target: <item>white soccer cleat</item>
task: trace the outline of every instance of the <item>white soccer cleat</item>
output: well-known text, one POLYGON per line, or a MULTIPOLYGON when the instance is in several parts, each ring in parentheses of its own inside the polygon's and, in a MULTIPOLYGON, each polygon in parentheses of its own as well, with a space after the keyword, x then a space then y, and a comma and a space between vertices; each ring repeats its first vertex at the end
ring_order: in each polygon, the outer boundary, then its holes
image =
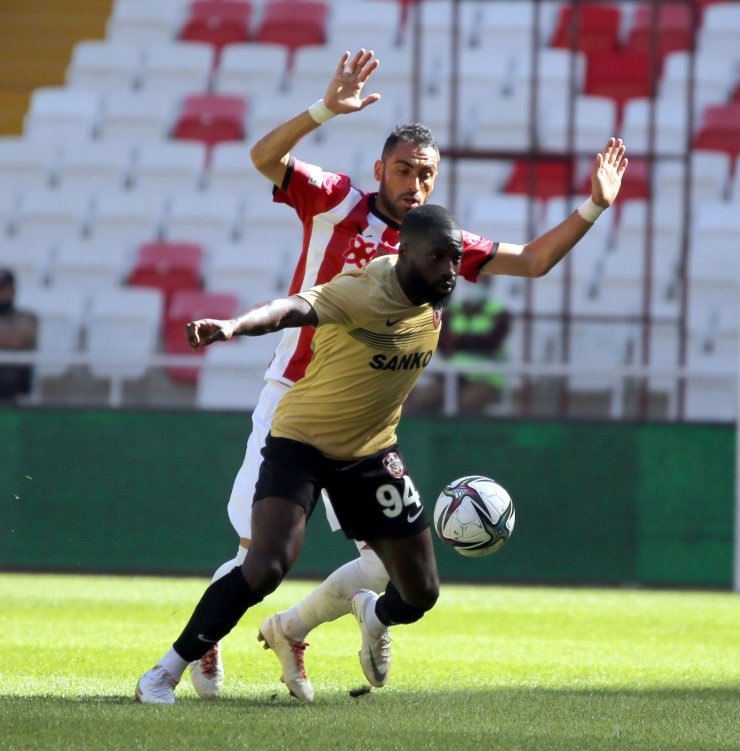
POLYGON ((179 681, 177 680, 160 665, 156 665, 140 677, 135 692, 135 697, 136 701, 141 703, 164 704, 175 704, 176 702, 174 691, 179 681))
POLYGON ((259 628, 258 641, 264 642, 264 649, 272 649, 275 653, 282 666, 282 674, 281 679, 287 687, 291 695, 300 700, 311 702, 314 698, 314 690, 311 683, 306 674, 304 664, 304 654, 308 643, 295 641, 286 636, 281 627, 279 614, 274 614, 264 620, 259 628))
POLYGON ((189 666, 190 677, 197 694, 203 699, 212 699, 218 697, 224 685, 224 670, 219 643, 215 643, 207 653, 199 660, 191 662, 189 666))
POLYGON ((362 636, 362 646, 358 654, 363 673, 372 686, 381 687, 386 685, 390 671, 391 659, 391 646, 390 629, 386 628, 379 637, 375 637, 370 633, 365 620, 365 614, 368 607, 374 607, 378 597, 375 593, 368 590, 360 590, 352 597, 351 604, 352 611, 358 622, 362 636))

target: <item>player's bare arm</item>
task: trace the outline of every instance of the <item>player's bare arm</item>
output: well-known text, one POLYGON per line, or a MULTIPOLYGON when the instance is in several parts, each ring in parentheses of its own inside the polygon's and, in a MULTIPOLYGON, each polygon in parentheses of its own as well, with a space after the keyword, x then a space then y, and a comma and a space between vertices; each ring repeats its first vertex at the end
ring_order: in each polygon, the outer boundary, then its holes
POLYGON ((218 341, 226 341, 235 336, 258 336, 287 328, 317 325, 318 319, 312 306, 302 297, 294 295, 289 297, 277 299, 252 306, 236 318, 226 320, 214 319, 203 319, 191 322, 186 325, 186 338, 191 349, 196 350, 218 341))
POLYGON ((531 277, 538 277, 545 274, 562 259, 589 230, 601 211, 609 208, 617 198, 624 173, 628 165, 628 160, 625 156, 625 146, 620 138, 610 138, 602 152, 597 154, 591 176, 591 205, 588 201, 561 223, 525 245, 501 242, 495 257, 482 268, 483 273, 531 277))
MULTIPOLYGON (((324 95, 312 108, 318 105, 325 119, 342 114, 350 114, 361 110, 380 99, 380 93, 373 93, 363 97, 361 93, 368 80, 380 63, 371 50, 360 49, 353 55, 348 51, 344 52, 324 95), (323 102, 323 111, 319 102, 323 102)), ((291 151, 301 139, 320 126, 323 117, 306 109, 295 117, 281 124, 257 141, 250 152, 255 168, 278 186, 282 184, 291 151)))

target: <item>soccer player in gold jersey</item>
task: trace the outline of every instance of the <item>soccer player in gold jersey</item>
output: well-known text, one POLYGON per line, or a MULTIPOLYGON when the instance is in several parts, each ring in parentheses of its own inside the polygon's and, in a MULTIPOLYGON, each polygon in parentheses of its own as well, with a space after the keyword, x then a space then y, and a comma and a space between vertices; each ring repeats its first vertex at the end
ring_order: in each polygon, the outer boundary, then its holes
POLYGON ((404 401, 436 349, 441 323, 441 309, 454 290, 463 252, 462 232, 448 209, 428 204, 410 210, 400 228, 399 256, 383 256, 369 263, 363 270, 345 272, 329 282, 291 296, 254 306, 232 321, 205 319, 187 324, 188 342, 195 349, 238 335, 255 336, 289 327, 316 326, 315 354, 304 378, 284 396, 278 408, 264 450, 252 513, 253 541, 244 563, 208 587, 181 635, 160 662, 139 679, 135 698, 146 703, 175 703, 174 689, 186 667, 232 630, 246 611, 276 589, 297 558, 309 518, 324 488, 328 491, 343 530, 348 537, 368 541, 387 569, 391 580, 382 596, 363 589, 351 599, 362 637, 359 662, 368 681, 378 688, 386 683, 390 666, 389 626, 417 622, 435 604, 440 587, 428 518, 397 444, 396 431, 404 401))

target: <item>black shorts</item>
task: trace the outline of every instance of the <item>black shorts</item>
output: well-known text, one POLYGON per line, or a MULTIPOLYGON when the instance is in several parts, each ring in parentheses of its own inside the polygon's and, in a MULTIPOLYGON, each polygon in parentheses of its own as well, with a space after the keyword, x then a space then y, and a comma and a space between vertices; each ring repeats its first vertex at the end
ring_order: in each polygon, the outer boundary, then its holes
POLYGON ((302 506, 310 517, 322 490, 326 488, 343 531, 348 538, 370 541, 376 539, 401 538, 415 535, 430 525, 420 497, 406 469, 396 444, 361 460, 341 461, 328 458, 310 445, 287 438, 274 437, 270 434, 262 451, 264 459, 260 468, 254 498, 255 502, 271 497, 283 498, 302 506))

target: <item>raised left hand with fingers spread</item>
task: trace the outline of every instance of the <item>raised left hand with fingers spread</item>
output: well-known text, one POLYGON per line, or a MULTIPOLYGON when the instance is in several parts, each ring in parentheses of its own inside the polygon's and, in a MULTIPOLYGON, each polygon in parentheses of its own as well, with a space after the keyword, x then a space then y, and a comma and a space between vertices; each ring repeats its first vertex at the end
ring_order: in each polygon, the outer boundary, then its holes
POLYGON ((362 91, 366 83, 380 63, 371 50, 360 49, 352 56, 349 51, 345 51, 324 96, 324 103, 334 114, 346 114, 358 111, 373 103, 378 101, 381 97, 379 93, 374 93, 361 97, 362 91))
POLYGON ((621 187, 622 177, 628 165, 628 160, 625 156, 626 148, 621 138, 611 137, 607 143, 603 151, 597 154, 591 177, 592 199, 595 204, 604 208, 610 207, 615 200, 621 187))

